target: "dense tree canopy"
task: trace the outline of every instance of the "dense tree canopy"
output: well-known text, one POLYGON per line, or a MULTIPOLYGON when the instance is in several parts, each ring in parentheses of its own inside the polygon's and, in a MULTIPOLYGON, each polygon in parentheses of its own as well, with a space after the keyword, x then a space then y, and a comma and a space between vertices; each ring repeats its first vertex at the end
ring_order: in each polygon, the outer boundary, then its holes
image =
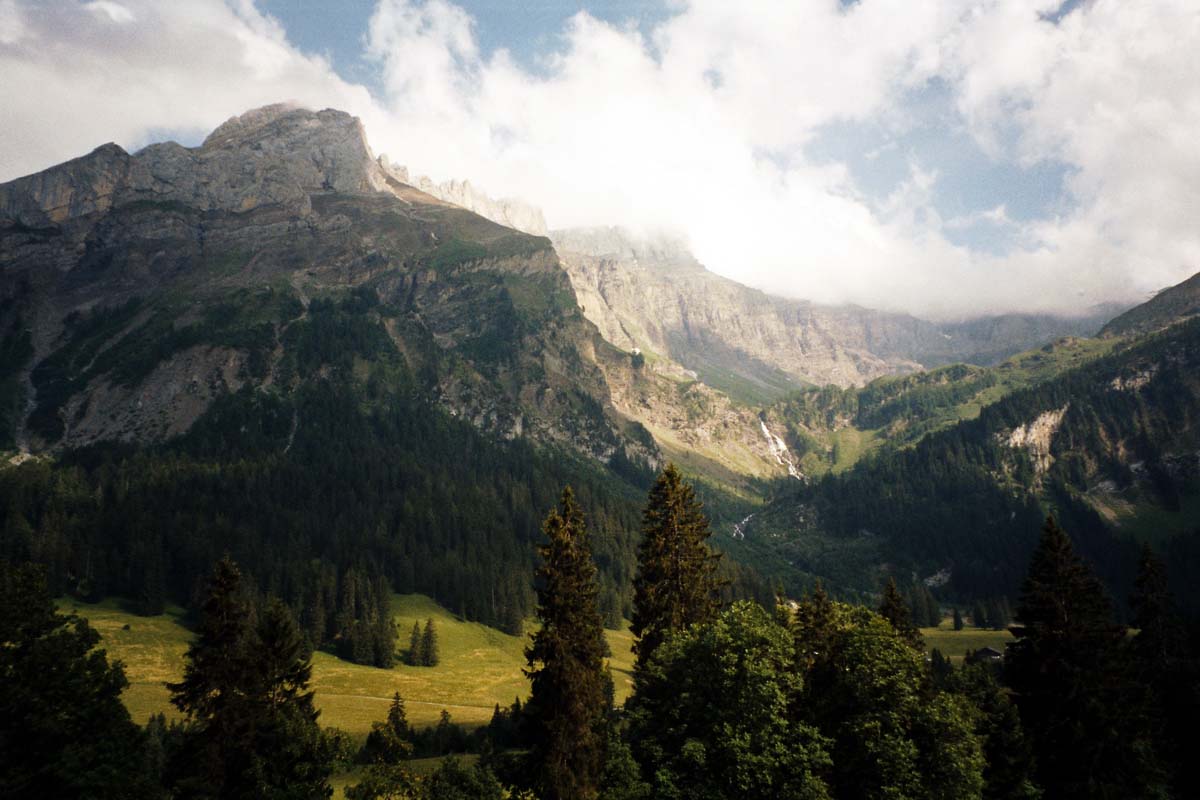
POLYGON ((58 613, 47 591, 42 568, 31 565, 14 565, 0 558, 0 797, 34 800, 44 798, 85 799, 154 797, 156 793, 143 768, 143 736, 119 700, 127 682, 120 664, 110 664, 103 649, 96 649, 101 636, 83 619, 58 613))
POLYGON ((760 606, 741 601, 712 620, 669 634, 644 664, 637 695, 630 705, 633 744, 655 798, 711 800, 766 796, 783 800, 817 799, 829 796, 823 776, 830 765, 826 742, 812 725, 792 718, 789 712, 801 689, 803 677, 795 668, 791 638, 760 606))
POLYGON ((971 706, 961 697, 933 689, 922 658, 886 619, 866 609, 838 604, 819 596, 802 601, 792 623, 795 650, 807 665, 802 690, 793 708, 797 718, 808 722, 829 739, 832 764, 828 785, 837 798, 904 797, 966 798, 982 796, 984 763, 980 743, 973 730, 971 706))

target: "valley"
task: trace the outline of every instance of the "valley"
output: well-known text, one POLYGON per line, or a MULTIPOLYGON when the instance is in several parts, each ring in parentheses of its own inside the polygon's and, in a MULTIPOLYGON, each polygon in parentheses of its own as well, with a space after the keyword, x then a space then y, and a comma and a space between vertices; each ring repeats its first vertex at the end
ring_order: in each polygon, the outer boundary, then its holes
POLYGON ((702 0, 501 4, 467 0, 0 0, 0 800, 1183 800, 1200 796, 1192 742, 1200 700, 1200 149, 1200 16, 1189 0, 721 3, 702 0))

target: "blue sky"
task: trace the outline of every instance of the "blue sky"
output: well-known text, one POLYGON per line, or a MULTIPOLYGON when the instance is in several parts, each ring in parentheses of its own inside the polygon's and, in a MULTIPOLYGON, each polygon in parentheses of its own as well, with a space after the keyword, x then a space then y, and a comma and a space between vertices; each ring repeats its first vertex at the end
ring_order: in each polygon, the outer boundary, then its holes
MULTIPOLYGON (((670 15, 670 6, 665 3, 649 3, 636 0, 612 0, 598 3, 486 0, 465 0, 458 4, 475 18, 479 44, 487 54, 499 48, 509 49, 526 68, 537 69, 540 57, 561 47, 561 34, 567 20, 580 11, 617 25, 635 24, 645 30, 670 15)), ((311 52, 328 53, 336 69, 347 78, 373 80, 372 71, 362 58, 362 44, 376 0, 262 0, 260 7, 281 21, 295 44, 311 52)))
POLYGON ((1200 8, 1194 0, 856 0, 703 0, 505 3, 488 0, 0 0, 0 182, 114 142, 131 149, 168 137, 192 146, 221 121, 250 108, 279 101, 343 109, 361 118, 373 150, 434 179, 468 179, 492 195, 521 198, 542 208, 551 226, 612 225, 682 236, 710 269, 768 291, 826 302, 848 302, 947 317, 984 311, 1083 311, 1095 303, 1135 301, 1200 270, 1200 75, 1200 8))
MULTIPOLYGON (((845 163, 864 197, 877 204, 907 180, 914 165, 938 175, 932 205, 944 219, 961 221, 949 228, 946 236, 955 244, 1002 255, 1014 246, 1014 227, 975 216, 1003 207, 1008 218, 1019 222, 1039 218, 1064 210, 1063 178, 1070 173, 1070 166, 1049 158, 1026 166, 982 150, 955 116, 952 93, 936 80, 910 91, 906 105, 913 119, 902 132, 874 122, 837 122, 822 126, 805 148, 806 155, 818 163, 845 163)), ((570 18, 581 12, 619 27, 634 28, 648 37, 656 25, 680 10, 678 5, 625 0, 597 3, 563 2, 503 2, 499 0, 463 0, 457 4, 472 16, 477 41, 485 57, 505 48, 522 67, 538 75, 547 57, 564 49, 563 31, 570 18)), ((364 42, 376 0, 261 0, 260 7, 285 25, 289 39, 301 49, 327 56, 340 76, 381 91, 375 66, 364 55, 364 42)), ((1071 0, 1059 13, 1065 13, 1078 2, 1071 0)))

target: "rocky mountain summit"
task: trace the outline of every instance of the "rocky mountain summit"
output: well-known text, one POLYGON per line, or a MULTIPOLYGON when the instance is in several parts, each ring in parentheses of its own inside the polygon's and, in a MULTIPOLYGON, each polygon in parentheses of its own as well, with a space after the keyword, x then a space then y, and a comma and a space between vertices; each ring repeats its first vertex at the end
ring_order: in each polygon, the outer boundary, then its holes
POLYGON ((0 186, 0 215, 28 228, 38 228, 140 202, 175 203, 202 211, 247 212, 265 206, 283 206, 300 215, 311 211, 308 200, 313 192, 364 194, 385 189, 384 173, 372 165, 362 125, 345 113, 329 110, 312 113, 281 104, 254 110, 227 121, 209 135, 199 148, 187 148, 173 142, 153 144, 131 156, 115 144, 102 145, 91 154, 0 186))
POLYGON ((594 352, 600 338, 576 307, 569 282, 548 240, 516 232, 408 186, 371 154, 360 122, 348 114, 275 105, 242 114, 221 125, 196 149, 162 142, 132 154, 108 144, 81 158, 0 186, 0 327, 6 343, 0 377, 3 438, 23 451, 73 447, 109 440, 156 442, 184 433, 221 398, 246 390, 297 396, 321 381, 333 380, 354 392, 421 391, 450 413, 495 436, 558 443, 606 462, 617 455, 654 460, 653 442, 614 409, 594 352))

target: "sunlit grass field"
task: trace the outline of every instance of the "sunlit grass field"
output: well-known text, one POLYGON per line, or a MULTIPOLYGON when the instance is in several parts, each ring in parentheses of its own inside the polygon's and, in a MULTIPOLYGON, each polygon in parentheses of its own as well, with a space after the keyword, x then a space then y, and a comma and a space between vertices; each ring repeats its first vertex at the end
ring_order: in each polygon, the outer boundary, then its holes
MULTIPOLYGON (((413 623, 433 618, 439 640, 440 664, 435 667, 412 667, 400 664, 389 670, 353 664, 321 651, 313 655, 313 684, 323 726, 337 727, 357 738, 365 737, 372 722, 384 719, 393 693, 399 690, 406 703, 409 720, 415 726, 435 725, 443 708, 450 712, 452 720, 469 728, 488 723, 496 704, 509 705, 516 698, 526 699, 530 687, 521 669, 525 666, 524 648, 528 637, 511 636, 478 623, 464 622, 423 595, 394 596, 392 609, 399 631, 398 648, 405 649, 413 623)), ((125 611, 116 600, 92 604, 63 599, 59 608, 84 616, 103 637, 102 644, 111 658, 123 661, 130 686, 122 696, 134 719, 142 724, 154 713, 176 714, 163 683, 180 679, 191 632, 182 623, 182 609, 172 608, 158 617, 141 617, 125 611)), ((629 696, 632 636, 626 631, 607 631, 612 654, 611 664, 619 703, 629 696)))
POLYGON ((954 631, 951 618, 946 618, 936 627, 921 629, 927 652, 937 649, 955 664, 960 664, 967 650, 977 650, 984 647, 990 647, 1003 652, 1006 644, 1014 641, 1013 635, 1006 630, 977 629, 968 625, 961 631, 954 631))

